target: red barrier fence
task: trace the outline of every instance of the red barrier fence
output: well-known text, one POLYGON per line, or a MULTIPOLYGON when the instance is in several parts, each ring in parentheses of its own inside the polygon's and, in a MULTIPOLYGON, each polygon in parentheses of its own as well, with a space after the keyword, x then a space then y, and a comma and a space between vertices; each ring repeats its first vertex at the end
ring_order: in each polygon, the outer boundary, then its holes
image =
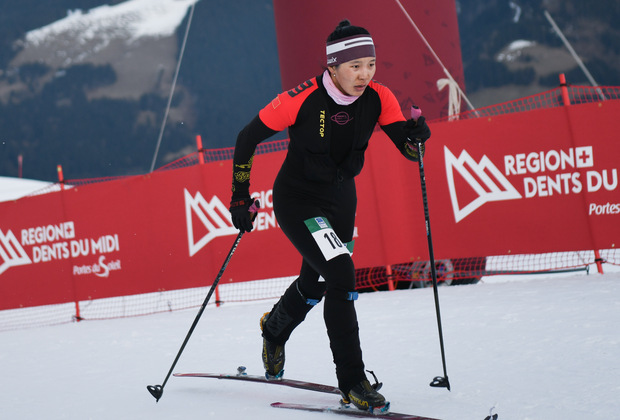
MULTIPOLYGON (((581 95, 598 102, 523 111, 516 105, 500 104, 496 115, 487 108, 478 112, 484 117, 432 122, 433 137, 428 145, 425 164, 435 255, 440 265, 441 280, 464 282, 490 274, 583 267, 602 259, 610 263, 620 263, 617 245, 620 234, 620 188, 617 181, 620 156, 614 122, 620 113, 619 88, 603 88, 604 101, 597 90, 580 87, 581 95), (543 255, 528 267, 504 268, 500 262, 500 254, 512 263, 532 254, 543 255), (546 260, 549 255, 570 256, 563 260, 546 260)), ((200 151, 146 175, 101 180, 66 181, 61 186, 18 200, 0 203, 0 310, 50 305, 63 308, 60 322, 68 322, 66 304, 78 308, 72 315, 88 319, 142 314, 199 305, 202 298, 178 298, 184 290, 203 287, 213 280, 236 234, 227 211, 230 189, 232 149, 200 151), (108 312, 91 309, 107 305, 116 308, 108 312)), ((428 257, 417 165, 402 158, 381 130, 371 140, 362 174, 358 178, 358 206, 354 253, 360 288, 372 288, 428 279, 428 257)), ((221 281, 220 300, 245 300, 229 293, 233 284, 261 279, 284 278, 280 281, 243 283, 249 299, 276 297, 299 269, 301 260, 278 227, 272 209, 271 186, 285 154, 286 140, 261 145, 253 167, 252 192, 262 203, 254 232, 244 237, 221 281)), ((536 98, 561 97, 560 88, 536 98)), ((533 96, 526 106, 535 108, 536 100, 533 96)))

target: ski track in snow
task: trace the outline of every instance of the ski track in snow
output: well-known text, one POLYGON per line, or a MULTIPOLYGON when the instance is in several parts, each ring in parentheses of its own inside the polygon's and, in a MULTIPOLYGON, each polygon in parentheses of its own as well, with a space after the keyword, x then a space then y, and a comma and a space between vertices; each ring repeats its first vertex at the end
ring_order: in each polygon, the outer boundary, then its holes
MULTIPOLYGON (((356 304, 366 367, 376 372, 394 411, 447 419, 482 420, 494 405, 500 419, 551 419, 572 420, 617 418, 620 407, 620 359, 620 272, 547 278, 486 278, 478 285, 439 288, 448 373, 453 391, 428 386, 433 377, 443 375, 432 288, 362 294, 356 304)), ((247 419, 329 419, 336 415, 294 412, 269 407, 275 401, 336 405, 338 396, 260 384, 193 378, 170 378, 158 404, 145 387, 162 383, 198 310, 185 311, 106 321, 93 321, 0 333, 2 419, 177 419, 198 418, 247 419)), ((246 365, 249 373, 262 374, 258 321, 261 314, 271 308, 273 301, 211 306, 204 313, 174 372, 235 372, 237 365, 246 365)), ((287 345, 286 377, 335 384, 335 375, 319 304, 294 333, 287 345)))

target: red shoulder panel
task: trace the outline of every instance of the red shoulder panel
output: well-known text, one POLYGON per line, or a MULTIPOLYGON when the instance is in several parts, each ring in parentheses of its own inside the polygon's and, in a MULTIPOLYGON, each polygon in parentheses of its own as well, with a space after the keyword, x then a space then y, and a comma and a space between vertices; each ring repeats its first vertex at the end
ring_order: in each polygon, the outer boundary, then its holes
POLYGON ((276 131, 281 131, 294 124, 301 106, 309 95, 318 88, 316 77, 299 85, 295 88, 282 93, 275 98, 259 112, 259 116, 262 122, 270 128, 276 131))
POLYGON ((370 82, 369 87, 376 91, 380 97, 381 105, 381 113, 378 121, 379 125, 384 126, 399 121, 405 121, 406 119, 403 115, 397 99, 390 89, 374 80, 370 82))

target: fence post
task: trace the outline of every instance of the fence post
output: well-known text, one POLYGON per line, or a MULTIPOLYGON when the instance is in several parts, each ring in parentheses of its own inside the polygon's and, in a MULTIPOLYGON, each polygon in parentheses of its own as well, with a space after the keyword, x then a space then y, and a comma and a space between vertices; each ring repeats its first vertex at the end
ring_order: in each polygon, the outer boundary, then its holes
POLYGON ((196 138, 197 147, 198 153, 199 162, 200 164, 204 164, 204 151, 202 142, 201 135, 197 135, 196 138))
POLYGON ((600 254, 599 250, 594 250, 595 260, 596 266, 597 264, 597 269, 600 274, 604 274, 603 269, 602 263, 604 262, 600 255, 600 254))
MULTIPOLYGON (((75 316, 74 318, 76 322, 78 322, 82 320, 80 313, 79 302, 76 295, 75 294, 75 281, 72 281, 73 285, 74 294, 75 308, 75 316)), ((61 165, 57 165, 58 180, 60 185, 60 190, 63 191, 65 190, 65 182, 62 167, 61 165)))
MULTIPOLYGON (((559 76, 562 95, 564 106, 571 106, 565 75, 563 72, 559 76)), ((601 274, 604 274, 602 265, 603 261, 600 255, 600 250, 594 250, 595 262, 597 267, 597 271, 601 274)))
POLYGON ((395 289, 393 278, 393 273, 391 265, 387 265, 386 268, 386 270, 387 278, 389 292, 390 291, 396 290, 395 289))
POLYGON ((64 190, 64 179, 62 167, 61 165, 57 165, 58 180, 59 182, 61 191, 64 190))
POLYGON ((566 80, 564 72, 563 74, 562 72, 559 76, 561 91, 564 104, 564 106, 570 106, 570 98, 568 92, 566 80))
MULTIPOLYGON (((196 135, 196 140, 198 155, 199 162, 200 164, 204 164, 205 163, 204 158, 204 149, 203 147, 201 135, 196 135)), ((216 286, 215 293, 216 298, 215 303, 216 303, 216 307, 220 307, 221 303, 219 291, 219 286, 216 286)))
POLYGON ((215 293, 216 297, 215 304, 216 302, 216 307, 219 307, 221 304, 219 289, 219 285, 217 287, 216 285, 215 293))

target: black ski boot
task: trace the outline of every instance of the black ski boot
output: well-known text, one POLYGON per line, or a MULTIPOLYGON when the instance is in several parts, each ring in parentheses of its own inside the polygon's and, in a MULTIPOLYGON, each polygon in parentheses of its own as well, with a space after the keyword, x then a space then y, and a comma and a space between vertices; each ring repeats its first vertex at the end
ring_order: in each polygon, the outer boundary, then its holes
POLYGON ((274 306, 270 312, 264 314, 260 322, 263 339, 263 344, 262 357, 266 373, 267 379, 278 379, 282 377, 284 371, 285 355, 284 346, 293 331, 305 318, 308 312, 318 303, 320 299, 307 299, 298 288, 297 281, 294 281, 281 298, 274 306))
POLYGON ((385 397, 377 391, 380 388, 381 384, 371 385, 367 379, 365 379, 353 387, 343 398, 342 403, 347 404, 352 403, 357 408, 361 410, 373 412, 376 410, 381 411, 387 411, 390 403, 386 403, 385 397))
MULTIPOLYGON (((263 343, 262 358, 266 373, 267 379, 277 379, 281 378, 284 372, 285 355, 284 344, 277 344, 272 342, 265 338, 263 333, 263 343)), ((261 331, 264 331, 266 323, 270 313, 266 312, 261 318, 260 323, 261 331)))

